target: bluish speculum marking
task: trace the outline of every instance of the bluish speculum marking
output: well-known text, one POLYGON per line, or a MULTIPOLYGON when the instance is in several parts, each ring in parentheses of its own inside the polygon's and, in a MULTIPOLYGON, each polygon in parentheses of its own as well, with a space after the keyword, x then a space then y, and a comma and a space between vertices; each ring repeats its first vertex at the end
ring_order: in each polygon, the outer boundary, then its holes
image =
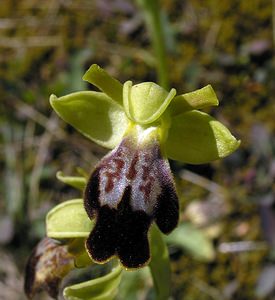
POLYGON ((100 192, 99 201, 101 206, 106 204, 111 208, 117 208, 117 206, 121 200, 125 189, 128 185, 132 187, 132 195, 130 203, 133 210, 142 210, 151 215, 154 206, 161 191, 158 181, 155 175, 157 171, 157 166, 156 161, 162 158, 161 157, 157 150, 160 146, 157 137, 157 129, 153 127, 154 128, 147 128, 144 130, 138 128, 134 134, 126 136, 118 148, 113 151, 102 160, 99 173, 100 181, 100 192), (156 135, 154 139, 148 139, 148 136, 156 135))

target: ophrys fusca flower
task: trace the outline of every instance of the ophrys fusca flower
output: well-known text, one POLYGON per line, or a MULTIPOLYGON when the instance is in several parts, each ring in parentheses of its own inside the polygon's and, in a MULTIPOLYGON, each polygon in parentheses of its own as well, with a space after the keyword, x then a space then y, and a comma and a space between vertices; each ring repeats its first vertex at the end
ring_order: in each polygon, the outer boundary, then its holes
POLYGON ((195 164, 208 162, 229 155, 239 146, 239 142, 234 138, 226 127, 209 115, 198 110, 210 105, 218 105, 218 101, 211 86, 207 86, 197 91, 177 96, 175 88, 168 92, 154 83, 149 82, 133 85, 129 80, 123 85, 96 65, 92 65, 83 78, 98 87, 103 92, 88 91, 75 93, 62 97, 51 96, 51 104, 60 117, 73 126, 86 136, 98 144, 113 150, 102 159, 92 172, 84 192, 84 206, 89 218, 97 220, 86 242, 86 249, 93 260, 100 263, 104 263, 114 256, 118 256, 122 264, 128 268, 136 268, 145 265, 150 257, 150 248, 147 235, 150 226, 154 221, 163 233, 169 233, 177 226, 179 212, 178 199, 169 165, 168 158, 195 164))

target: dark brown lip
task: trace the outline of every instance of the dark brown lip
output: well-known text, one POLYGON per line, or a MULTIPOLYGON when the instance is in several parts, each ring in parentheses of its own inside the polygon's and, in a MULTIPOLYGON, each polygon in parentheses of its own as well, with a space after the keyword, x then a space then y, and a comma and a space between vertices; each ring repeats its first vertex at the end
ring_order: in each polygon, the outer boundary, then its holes
POLYGON ((92 173, 84 193, 84 206, 89 217, 96 218, 96 223, 86 242, 86 248, 90 256, 95 262, 104 263, 116 255, 125 268, 139 268, 147 264, 150 259, 150 249, 148 239, 148 230, 154 220, 163 233, 169 233, 177 226, 179 210, 178 200, 173 179, 168 161, 162 157, 159 143, 157 139, 145 144, 140 145, 130 137, 125 137, 119 146, 103 158, 92 173))

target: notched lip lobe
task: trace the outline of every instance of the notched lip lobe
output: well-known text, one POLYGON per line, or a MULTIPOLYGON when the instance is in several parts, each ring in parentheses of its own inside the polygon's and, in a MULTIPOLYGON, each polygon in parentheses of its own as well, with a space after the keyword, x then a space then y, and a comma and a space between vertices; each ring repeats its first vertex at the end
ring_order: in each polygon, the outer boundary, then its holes
MULTIPOLYGON (((150 251, 150 246, 148 242, 149 249, 146 255, 145 253, 144 259, 140 262, 135 262, 135 254, 133 257, 134 260, 131 263, 131 259, 124 259, 123 253, 119 254, 120 252, 120 248, 119 244, 115 246, 114 253, 105 259, 97 259, 97 254, 94 254, 93 246, 91 246, 91 242, 90 238, 92 234, 93 229, 90 234, 85 243, 85 247, 88 254, 92 261, 99 264, 104 264, 110 261, 116 257, 120 264, 127 270, 133 270, 141 268, 149 264, 151 258, 150 251)), ((107 204, 103 205, 111 211, 119 218, 119 215, 121 215, 122 211, 120 211, 120 208, 123 210, 123 207, 118 207, 120 203, 122 206, 126 205, 128 209, 132 210, 132 208, 128 206, 130 200, 127 196, 131 187, 127 186, 123 195, 120 199, 119 203, 117 203, 117 208, 111 207, 107 204)), ((135 214, 148 215, 142 210, 135 210, 135 214)), ((95 211, 96 223, 99 217, 100 219, 100 211, 95 211)), ((153 220, 150 220, 148 225, 149 227, 153 220)), ((149 233, 147 230, 147 240, 149 233)), ((120 227, 121 225, 117 224, 116 226, 120 227)), ((104 234, 104 232, 101 233, 104 234)), ((116 233, 119 234, 119 232, 116 233)))
POLYGON ((85 244, 85 248, 88 255, 93 262, 97 264, 101 264, 101 265, 105 264, 110 261, 116 257, 118 256, 115 254, 111 256, 105 260, 103 260, 99 261, 94 259, 91 254, 89 248, 88 250, 87 241, 86 239, 85 244))
POLYGON ((99 261, 95 260, 91 255, 87 247, 87 244, 85 243, 86 252, 90 258, 94 263, 102 265, 107 263, 114 259, 116 259, 118 264, 124 268, 125 270, 130 271, 134 271, 138 269, 140 269, 146 266, 150 263, 151 259, 151 254, 147 261, 142 264, 138 265, 140 266, 131 267, 124 265, 117 254, 112 255, 112 256, 105 260, 99 261))
MULTIPOLYGON (((116 249, 115 253, 106 259, 102 260, 98 260, 96 259, 92 256, 92 252, 89 248, 88 243, 88 237, 85 242, 85 248, 88 255, 93 262, 99 264, 105 264, 109 262, 113 259, 116 258, 119 264, 126 270, 133 271, 137 269, 143 268, 149 264, 151 260, 151 256, 150 243, 149 244, 149 255, 147 260, 142 263, 132 267, 127 265, 123 263, 123 261, 119 255, 117 250, 116 249)), ((154 220, 151 220, 147 234, 147 239, 150 240, 150 228, 153 221, 154 220)), ((118 214, 118 208, 110 207, 111 206, 105 204, 104 206, 106 206, 110 209, 116 211, 118 214)), ((144 214, 145 212, 142 210, 135 210, 135 213, 140 213, 144 214)), ((97 211, 96 210, 94 218, 97 219, 99 212, 97 211)), ((118 207, 119 205, 123 199, 123 197, 122 196, 120 200, 117 205, 118 207)))

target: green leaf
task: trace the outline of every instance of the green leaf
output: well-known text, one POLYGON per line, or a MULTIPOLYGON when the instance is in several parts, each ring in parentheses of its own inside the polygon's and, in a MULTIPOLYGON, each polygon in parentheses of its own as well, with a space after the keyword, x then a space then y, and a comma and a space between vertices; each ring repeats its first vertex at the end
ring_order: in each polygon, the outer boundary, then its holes
POLYGON ((129 271, 123 272, 122 277, 121 283, 119 287, 119 299, 136 300, 137 300, 141 297, 138 296, 142 293, 146 293, 144 288, 147 282, 151 280, 151 275, 149 267, 142 267, 144 268, 137 269, 134 271, 129 271))
POLYGON ((146 82, 132 86, 132 81, 128 81, 124 84, 123 91, 123 100, 125 111, 128 117, 135 122, 139 124, 148 124, 153 122, 159 118, 166 109, 169 104, 174 97, 176 93, 176 89, 172 89, 169 93, 158 85, 152 82, 146 82))
POLYGON ((82 191, 83 191, 87 183, 87 179, 84 177, 77 176, 79 177, 73 176, 64 176, 63 172, 62 171, 58 171, 56 175, 57 179, 64 183, 82 191))
POLYGON ((89 219, 84 208, 82 199, 73 199, 62 203, 56 206, 47 214, 46 219, 46 226, 47 236, 53 238, 61 239, 62 238, 72 238, 87 237, 91 231, 93 226, 93 222, 89 219))
POLYGON ((51 95, 50 102, 53 108, 60 117, 79 131, 88 138, 100 145, 104 147, 112 149, 120 142, 128 125, 128 120, 121 106, 119 105, 110 98, 104 94, 99 92, 85 91, 83 92, 77 92, 58 98, 54 95, 51 95))
POLYGON ((227 156, 237 149, 240 144, 225 126, 215 119, 205 113, 197 111, 190 111, 174 117, 171 120, 171 125, 166 142, 166 149, 168 157, 172 159, 194 164, 206 163, 227 156))
POLYGON ((122 267, 118 264, 110 273, 104 276, 85 282, 67 287, 64 289, 63 294, 66 300, 91 300, 111 300, 116 296, 118 287, 121 279, 122 267))
POLYGON ((176 96, 171 103, 169 107, 170 110, 172 115, 177 115, 182 113, 188 111, 196 109, 201 109, 210 106, 216 106, 220 103, 219 102, 215 93, 211 85, 208 85, 204 87, 195 91, 176 96))
POLYGON ((151 260, 149 264, 149 267, 153 278, 155 291, 156 291, 156 300, 166 300, 170 297, 171 279, 171 275, 169 255, 168 250, 161 233, 154 223, 150 231, 150 235, 151 241, 150 243, 151 247, 151 260))
POLYGON ((83 76, 83 80, 87 81, 97 87, 108 96, 117 102, 121 105, 123 104, 122 95, 123 85, 117 80, 108 74, 105 70, 101 68, 97 65, 93 64, 83 76))
POLYGON ((204 261, 210 261, 214 259, 215 253, 213 245, 210 239, 200 230, 196 228, 190 223, 182 223, 170 234, 164 239, 169 243, 177 246, 186 250, 195 258, 204 261))

